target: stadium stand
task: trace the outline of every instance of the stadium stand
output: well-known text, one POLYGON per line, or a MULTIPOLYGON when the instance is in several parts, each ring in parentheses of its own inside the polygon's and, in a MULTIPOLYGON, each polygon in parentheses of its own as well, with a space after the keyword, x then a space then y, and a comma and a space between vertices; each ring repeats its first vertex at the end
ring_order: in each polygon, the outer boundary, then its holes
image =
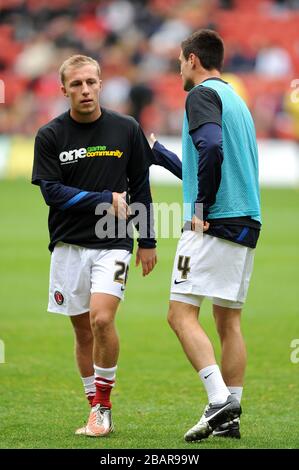
POLYGON ((191 32, 202 27, 209 27, 218 30, 226 42, 226 59, 224 71, 234 77, 245 91, 249 105, 255 118, 258 137, 285 138, 298 138, 298 114, 290 110, 288 95, 292 92, 291 81, 299 75, 299 2, 295 0, 290 1, 228 0, 219 1, 167 0, 130 1, 124 0, 107 1, 57 0, 2 0, 0 12, 0 79, 5 83, 5 103, 1 105, 0 132, 7 135, 19 134, 34 135, 38 127, 66 109, 67 105, 59 90, 57 71, 62 61, 71 54, 82 53, 98 59, 103 67, 104 88, 102 98, 102 104, 115 110, 132 114, 140 121, 146 132, 154 130, 160 134, 179 135, 185 97, 178 74, 178 57, 180 42, 191 32))

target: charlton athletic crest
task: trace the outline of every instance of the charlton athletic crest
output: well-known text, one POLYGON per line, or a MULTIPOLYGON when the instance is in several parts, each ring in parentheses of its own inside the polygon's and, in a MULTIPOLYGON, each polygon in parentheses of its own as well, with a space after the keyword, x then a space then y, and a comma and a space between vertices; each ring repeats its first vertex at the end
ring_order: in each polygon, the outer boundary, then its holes
POLYGON ((64 297, 62 293, 58 291, 55 291, 54 296, 55 300, 58 305, 62 305, 64 301, 64 297))

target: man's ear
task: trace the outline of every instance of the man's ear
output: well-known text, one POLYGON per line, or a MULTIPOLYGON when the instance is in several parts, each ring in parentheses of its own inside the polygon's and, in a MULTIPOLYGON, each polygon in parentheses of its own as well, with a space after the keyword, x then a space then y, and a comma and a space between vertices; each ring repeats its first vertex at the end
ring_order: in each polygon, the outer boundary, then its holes
POLYGON ((103 87, 103 83, 101 79, 100 82, 100 87, 99 91, 101 92, 103 87))
POLYGON ((189 57, 192 56, 192 59, 191 64, 193 69, 197 66, 198 68, 198 66, 202 68, 202 64, 200 59, 199 57, 192 53, 191 53, 189 57))
POLYGON ((69 96, 64 85, 61 85, 61 90, 63 94, 65 97, 69 97, 69 96))
POLYGON ((194 53, 190 53, 188 60, 189 60, 192 67, 193 68, 195 67, 196 63, 196 57, 194 53))

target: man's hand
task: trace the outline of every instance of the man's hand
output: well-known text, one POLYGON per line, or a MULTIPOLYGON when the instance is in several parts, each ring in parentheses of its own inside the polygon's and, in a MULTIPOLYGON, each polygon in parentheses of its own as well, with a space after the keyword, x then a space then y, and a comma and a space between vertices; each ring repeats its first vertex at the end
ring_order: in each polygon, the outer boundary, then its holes
POLYGON ((152 149, 157 139, 156 138, 154 134, 155 133, 151 133, 149 139, 150 146, 152 149))
POLYGON ((138 266, 140 262, 141 261, 143 273, 143 277, 149 274, 154 268, 157 262, 156 248, 148 249, 150 248, 138 248, 137 250, 136 257, 136 261, 135 265, 138 266))
POLYGON ((196 215, 193 215, 191 223, 191 227, 193 231, 200 232, 205 232, 209 229, 210 225, 209 222, 200 220, 196 215))
POLYGON ((121 193, 113 192, 112 195, 113 197, 111 210, 107 211, 114 215, 120 219, 127 219, 130 214, 130 209, 126 202, 126 192, 121 193))

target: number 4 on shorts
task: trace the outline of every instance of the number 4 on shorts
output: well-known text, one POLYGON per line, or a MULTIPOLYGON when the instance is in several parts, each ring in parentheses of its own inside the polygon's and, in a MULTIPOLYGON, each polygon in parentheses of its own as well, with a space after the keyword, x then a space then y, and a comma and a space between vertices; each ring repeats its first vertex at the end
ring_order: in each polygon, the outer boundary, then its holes
POLYGON ((186 256, 179 256, 178 261, 177 269, 182 273, 181 276, 182 279, 187 279, 188 274, 190 271, 190 257, 186 256))

